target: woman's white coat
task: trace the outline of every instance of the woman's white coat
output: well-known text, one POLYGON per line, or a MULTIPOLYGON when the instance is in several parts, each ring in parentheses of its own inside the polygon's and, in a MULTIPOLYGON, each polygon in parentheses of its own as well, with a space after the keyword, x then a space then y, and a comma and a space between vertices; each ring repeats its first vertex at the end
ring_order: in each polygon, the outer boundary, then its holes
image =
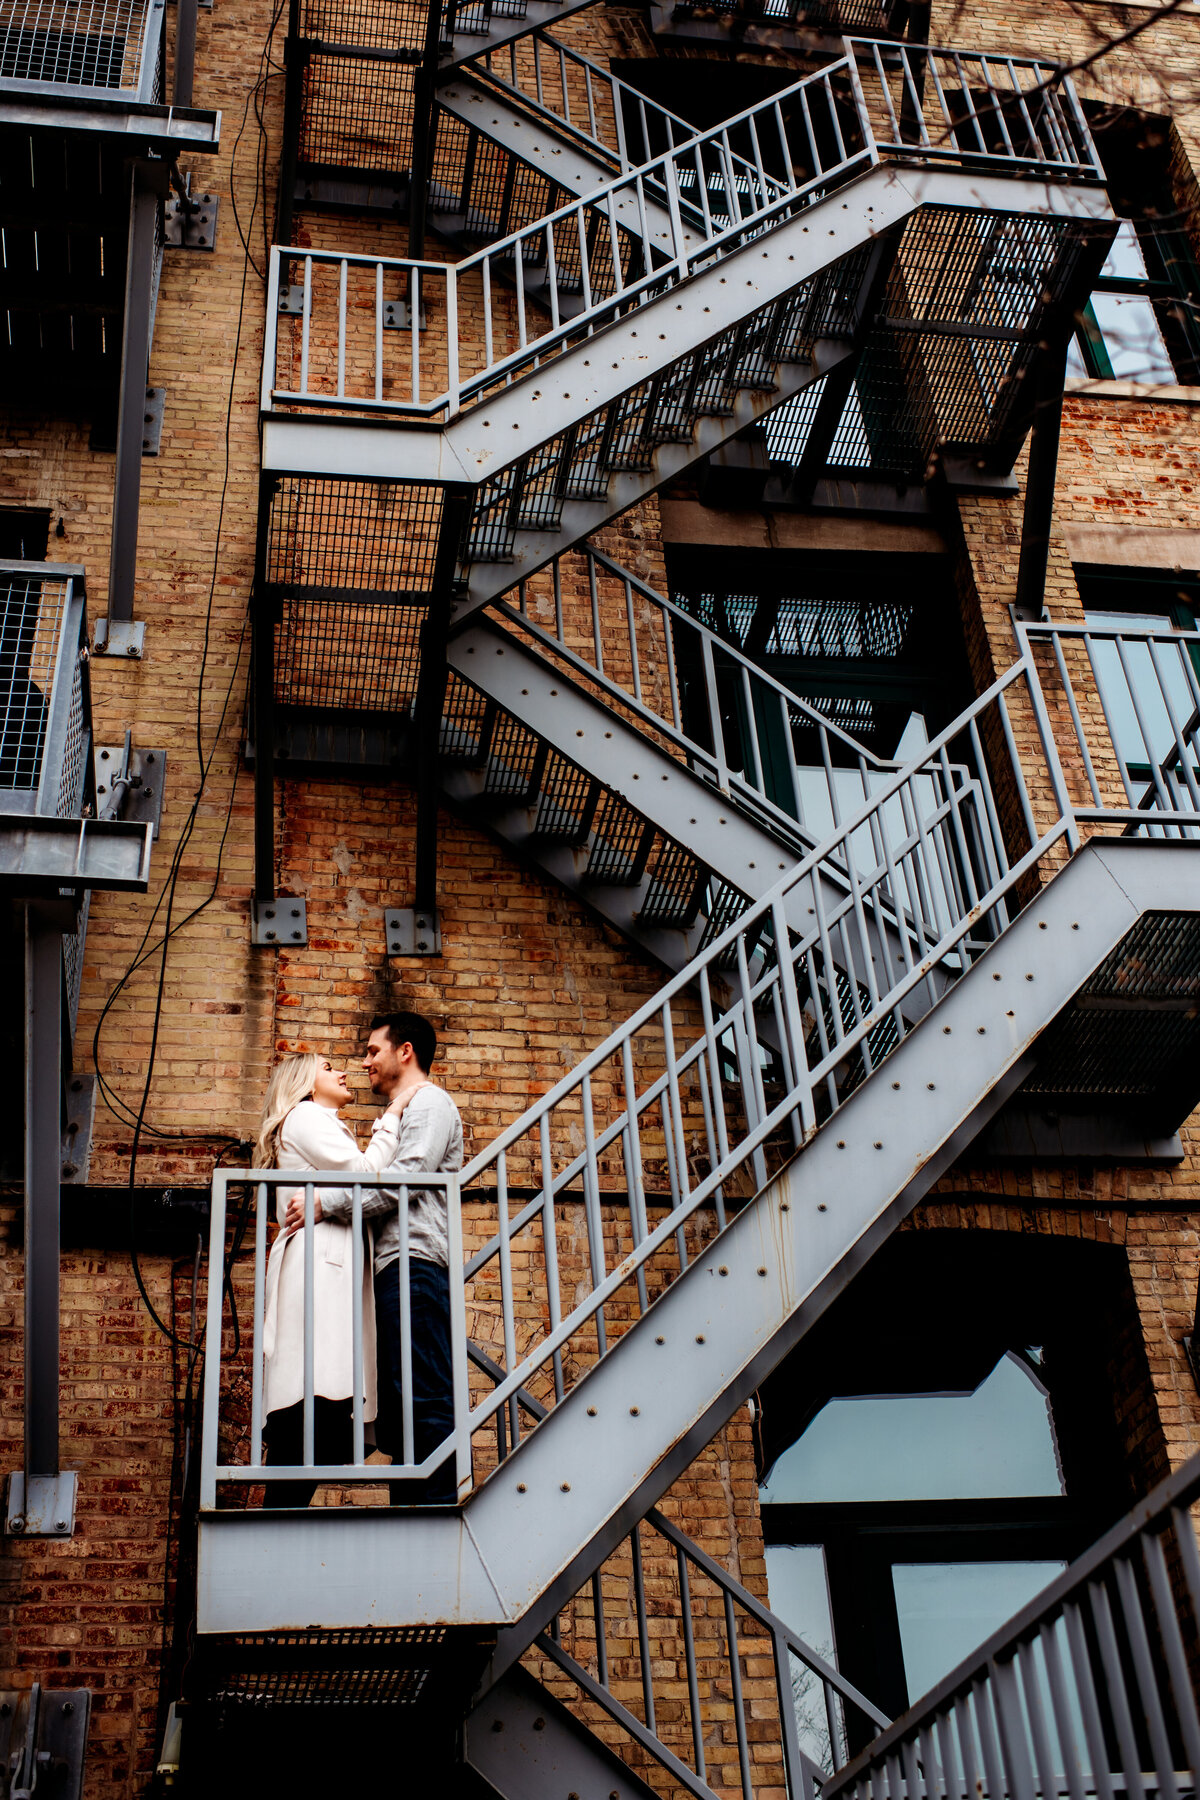
MULTIPOLYGON (((314 1228, 314 1392, 329 1399, 346 1399, 353 1395, 352 1347, 354 1266, 351 1225, 322 1219, 314 1228)), ((304 1392, 304 1254, 302 1230, 286 1234, 281 1230, 272 1246, 267 1266, 263 1341, 265 1361, 264 1409, 268 1414, 302 1401, 304 1392)), ((395 1156, 398 1122, 394 1115, 385 1115, 365 1152, 360 1150, 352 1130, 329 1108, 307 1099, 291 1110, 279 1131, 279 1169, 335 1171, 358 1175, 379 1173, 395 1156)), ((362 1263, 362 1336, 364 1363, 364 1420, 376 1417, 376 1373, 372 1246, 368 1227, 362 1263)), ((277 1221, 282 1227, 290 1199, 304 1188, 277 1188, 277 1221)))

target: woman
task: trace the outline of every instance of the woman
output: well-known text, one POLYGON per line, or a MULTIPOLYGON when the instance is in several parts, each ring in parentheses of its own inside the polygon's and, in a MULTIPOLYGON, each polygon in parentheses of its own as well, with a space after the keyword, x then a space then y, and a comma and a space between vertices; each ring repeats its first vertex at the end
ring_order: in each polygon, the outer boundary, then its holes
MULTIPOLYGON (((380 1173, 395 1157, 399 1117, 412 1093, 393 1102, 377 1124, 369 1147, 364 1153, 337 1110, 352 1097, 344 1074, 316 1054, 289 1054, 275 1068, 267 1090, 254 1166, 290 1170, 338 1170, 356 1176, 380 1173)), ((321 1465, 344 1463, 352 1459, 353 1242, 349 1224, 322 1219, 314 1225, 314 1460, 321 1465)), ((280 1230, 271 1248, 266 1275, 264 1330, 266 1437, 270 1464, 303 1462, 304 1331, 304 1232, 280 1230)), ((375 1343, 371 1247, 366 1244, 362 1264, 362 1319, 364 1420, 373 1420, 376 1412, 375 1343)), ((265 1507, 307 1507, 315 1490, 316 1482, 267 1482, 265 1507)), ((283 1228, 291 1189, 276 1188, 277 1223, 283 1228)))

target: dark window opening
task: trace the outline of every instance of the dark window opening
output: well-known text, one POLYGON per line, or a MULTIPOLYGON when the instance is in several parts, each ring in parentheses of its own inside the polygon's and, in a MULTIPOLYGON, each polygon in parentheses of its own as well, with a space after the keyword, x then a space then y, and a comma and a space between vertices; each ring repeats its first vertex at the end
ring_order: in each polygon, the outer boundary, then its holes
MULTIPOLYGON (((671 596, 680 607, 877 756, 887 759, 912 755, 956 716, 971 691, 961 648, 955 599, 945 559, 932 555, 796 554, 767 551, 734 551, 695 546, 667 546, 671 596)), ((727 755, 733 767, 741 767, 746 729, 744 688, 732 660, 719 676, 727 755)), ((676 646, 677 672, 685 718, 702 712, 703 680, 696 647, 681 636, 676 646)), ((820 763, 821 752, 814 729, 799 714, 792 719, 793 748, 799 762, 820 763)))
POLYGON ((50 515, 46 511, 35 509, 0 508, 0 560, 41 561, 46 559, 49 541, 50 515))
MULTIPOLYGON (((1128 1320, 1137 1318, 1125 1258, 1117 1247, 986 1232, 902 1233, 877 1255, 761 1390, 760 1486, 770 1604, 878 1705, 894 1716, 914 1702, 1045 1586, 1127 1508, 1132 1497, 1119 1424, 1149 1377, 1128 1320)), ((798 1696, 798 1714, 810 1753, 822 1757, 823 1707, 819 1696, 798 1696)), ((872 1734, 849 1715, 844 1722, 852 1751, 872 1734)))
POLYGON ((1122 223, 1090 301, 1081 315, 1068 371, 1097 378, 1192 384, 1200 381, 1200 272, 1189 236, 1190 215, 1180 204, 1173 175, 1171 122, 1130 108, 1097 107, 1090 109, 1089 121, 1106 175, 1110 200, 1122 223))

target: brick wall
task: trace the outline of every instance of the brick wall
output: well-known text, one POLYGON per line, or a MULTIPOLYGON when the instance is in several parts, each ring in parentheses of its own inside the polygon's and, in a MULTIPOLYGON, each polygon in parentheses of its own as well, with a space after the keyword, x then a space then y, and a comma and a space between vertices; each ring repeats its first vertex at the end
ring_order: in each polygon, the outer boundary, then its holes
MULTIPOLYGON (((152 1762, 184 1363, 147 1317, 122 1239, 133 1113, 141 1106, 161 974, 166 879, 179 852, 169 900, 175 934, 166 964, 138 1182, 203 1186, 215 1158, 253 1135, 271 1060, 280 1049, 312 1046, 354 1066, 365 1018, 391 1003, 427 1010, 443 1030, 442 1076, 458 1096, 477 1149, 658 987, 653 963, 466 818, 441 815, 442 958, 393 963, 383 953, 382 906, 412 903, 412 792, 400 784, 281 781, 277 827, 280 889, 307 897, 310 941, 302 951, 250 951, 252 791, 243 759, 249 594, 258 508, 256 417, 265 287, 240 245, 232 196, 255 261, 263 266, 263 204, 253 213, 260 146, 252 103, 270 10, 261 0, 219 1, 201 16, 196 102, 224 109, 223 151, 193 172, 223 199, 219 243, 213 256, 167 252, 150 380, 168 390, 161 455, 144 468, 136 611, 148 622, 145 660, 93 664, 98 738, 167 749, 171 766, 149 897, 96 896, 88 938, 75 1058, 87 1070, 104 1006, 97 1060, 118 1108, 99 1107, 91 1176, 100 1248, 69 1248, 63 1262, 63 1411, 66 1462, 80 1470, 79 1528, 67 1544, 0 1543, 0 1685, 42 1679, 94 1688, 88 1796, 144 1793, 152 1762), (144 943, 155 953, 127 977, 144 943)), ((1196 1124, 1178 1169, 980 1166, 965 1158, 917 1213, 911 1225, 1112 1237, 1129 1257, 1146 1381, 1131 1381, 1125 1422, 1130 1459, 1144 1485, 1200 1444, 1200 1409, 1181 1348, 1200 1272, 1196 1124)), ((1200 430, 1196 406, 1093 394, 1066 403, 1048 597, 1064 613, 1078 608, 1066 530, 1101 521, 1175 531, 1192 528, 1200 430)), ((113 459, 88 451, 86 424, 8 412, 0 416, 0 505, 43 505, 64 528, 50 555, 87 565, 91 617, 104 613, 113 459)), ((1010 662, 1021 499, 960 497, 943 522, 957 556, 964 633, 979 685, 1010 662)), ((664 1509, 760 1595, 766 1583, 749 1426, 740 1414, 664 1501, 664 1509)), ((1040 54, 1087 56, 1099 29, 1125 22, 1126 10, 1102 5, 1076 13, 1008 3, 970 17, 938 8, 932 35, 1040 54)), ((1170 82, 1194 75, 1200 20, 1181 14, 1121 58, 1084 77, 1088 95, 1168 108, 1170 82)), ((18 1208, 10 1202, 0 1218, 0 1340, 4 1468, 19 1460, 22 1289, 18 1208)), ((564 40, 599 60, 656 54, 641 13, 602 4, 564 23, 564 40)), ((649 501, 602 534, 601 545, 657 585, 665 585, 657 503, 649 501)), ((402 254, 402 228, 305 212, 296 220, 296 243, 402 254)), ((146 1289, 161 1315, 184 1331, 191 1298, 192 1256, 145 1255, 146 1289)), ((282 86, 278 33, 261 93, 269 213, 279 147, 282 86)), ((1180 159, 1196 152, 1196 118, 1183 108, 1176 119, 1180 159)), ((728 1730, 714 1724, 715 1765, 731 1784, 728 1730)), ((371 1114, 361 1077, 352 1077, 360 1132, 371 1114)), ((750 62, 788 60, 761 48, 736 54, 750 62)), ((763 1766, 760 1792, 778 1786, 778 1769, 763 1766)), ((712 52, 674 47, 662 52, 684 60, 712 52)))

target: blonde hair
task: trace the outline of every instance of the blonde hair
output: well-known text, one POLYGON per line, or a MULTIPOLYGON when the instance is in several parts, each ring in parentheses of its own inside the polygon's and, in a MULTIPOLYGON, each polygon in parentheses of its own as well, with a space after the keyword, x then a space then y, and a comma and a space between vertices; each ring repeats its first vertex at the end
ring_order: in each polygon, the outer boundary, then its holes
POLYGON ((254 1154, 254 1167, 269 1168, 277 1166, 280 1132, 287 1117, 297 1104, 311 1097, 322 1059, 314 1053, 292 1053, 282 1058, 272 1073, 264 1100, 261 1126, 254 1154))

